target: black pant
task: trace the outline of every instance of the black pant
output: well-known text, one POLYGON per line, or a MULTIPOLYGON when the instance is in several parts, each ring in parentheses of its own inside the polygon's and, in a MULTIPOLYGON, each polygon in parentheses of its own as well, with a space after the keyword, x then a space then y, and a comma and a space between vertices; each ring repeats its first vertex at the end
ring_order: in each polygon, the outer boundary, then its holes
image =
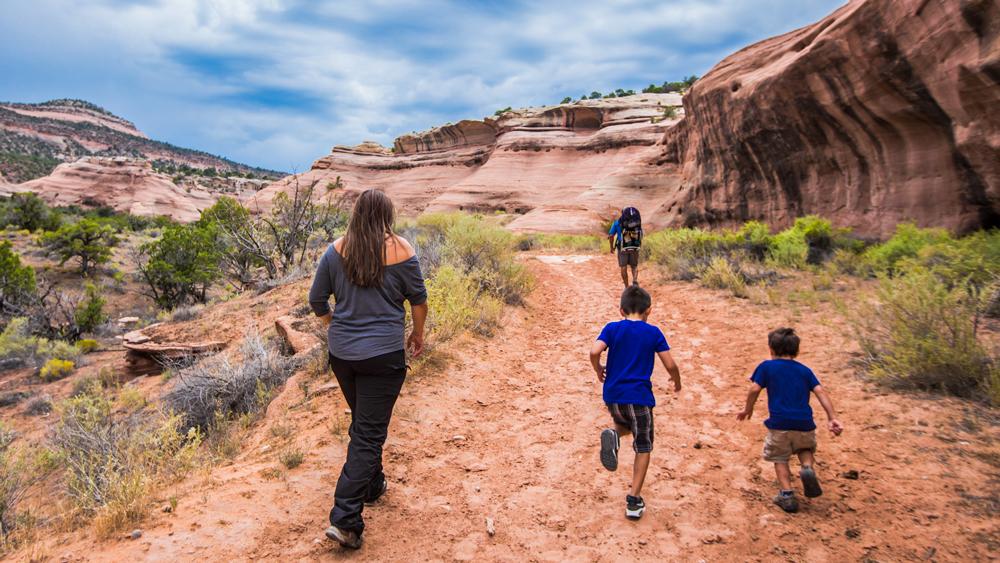
POLYGON ((349 430, 350 441, 348 445, 347 456, 336 487, 335 502, 330 514, 331 525, 361 533, 364 528, 362 513, 365 498, 380 488, 384 477, 382 466, 382 453, 393 408, 406 375, 405 351, 401 350, 358 361, 343 360, 330 354, 329 362, 351 411, 352 421, 349 430))

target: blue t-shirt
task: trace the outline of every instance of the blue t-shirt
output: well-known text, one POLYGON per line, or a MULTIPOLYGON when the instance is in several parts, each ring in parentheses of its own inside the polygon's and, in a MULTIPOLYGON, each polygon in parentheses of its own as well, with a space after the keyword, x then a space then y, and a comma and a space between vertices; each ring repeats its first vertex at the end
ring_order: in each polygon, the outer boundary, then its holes
POLYGON ((777 430, 789 430, 806 431, 815 430, 816 426, 813 419, 813 412, 809 403, 811 391, 821 383, 809 368, 795 360, 785 359, 773 359, 762 362, 756 369, 750 379, 754 383, 767 390, 769 418, 763 422, 767 428, 777 430))
POLYGON ((659 328, 640 320, 624 319, 620 321, 608 323, 597 338, 608 346, 608 353, 603 391, 603 399, 607 403, 642 405, 652 407, 656 405, 652 391, 651 378, 656 353, 669 350, 669 345, 659 328))
POLYGON ((621 244, 622 230, 620 224, 619 219, 616 219, 613 223, 610 229, 608 235, 615 235, 615 244, 617 248, 621 244))

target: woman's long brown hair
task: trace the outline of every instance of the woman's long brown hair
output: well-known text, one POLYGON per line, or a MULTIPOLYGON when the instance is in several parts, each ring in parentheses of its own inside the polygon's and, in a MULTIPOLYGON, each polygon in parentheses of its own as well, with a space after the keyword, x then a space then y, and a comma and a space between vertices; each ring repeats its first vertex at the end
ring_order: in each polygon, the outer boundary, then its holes
POLYGON ((394 221, 394 207, 392 202, 384 192, 374 189, 369 189, 362 193, 356 202, 347 229, 341 254, 347 278, 356 286, 365 287, 381 287, 385 263, 387 259, 386 237, 391 235, 394 221))

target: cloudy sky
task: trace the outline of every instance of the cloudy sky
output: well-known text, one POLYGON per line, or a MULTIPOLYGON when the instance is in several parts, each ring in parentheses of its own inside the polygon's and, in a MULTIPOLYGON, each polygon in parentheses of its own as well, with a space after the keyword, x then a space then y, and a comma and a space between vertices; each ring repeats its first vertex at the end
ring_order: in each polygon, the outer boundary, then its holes
POLYGON ((293 0, 0 0, 0 100, 30 102, 65 97, 86 99, 128 119, 153 138, 284 171, 303 170, 335 144, 353 144, 369 139, 388 144, 399 134, 465 118, 479 118, 503 107, 547 104, 595 90, 628 89, 707 72, 721 58, 747 44, 816 21, 842 4, 844 0, 622 0, 452 1, 371 0, 364 2, 293 0))

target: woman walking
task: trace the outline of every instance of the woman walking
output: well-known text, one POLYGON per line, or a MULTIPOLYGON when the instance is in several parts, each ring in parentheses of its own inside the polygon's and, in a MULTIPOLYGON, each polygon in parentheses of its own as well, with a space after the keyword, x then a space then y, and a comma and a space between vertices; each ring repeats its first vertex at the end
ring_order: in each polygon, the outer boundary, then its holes
POLYGON ((406 347, 415 358, 422 353, 424 326, 427 314, 427 295, 418 260, 409 242, 393 233, 394 206, 384 192, 372 189, 362 193, 355 205, 345 236, 334 241, 321 258, 308 299, 315 314, 329 324, 328 335, 329 362, 351 411, 347 456, 338 481, 326 536, 349 548, 360 548, 364 524, 362 517, 363 506, 374 502, 386 492, 387 484, 382 465, 382 452, 392 412, 406 374, 406 347), (413 330, 404 344, 404 300, 411 304, 413 330), (336 302, 332 313, 329 304, 331 294, 336 302))

